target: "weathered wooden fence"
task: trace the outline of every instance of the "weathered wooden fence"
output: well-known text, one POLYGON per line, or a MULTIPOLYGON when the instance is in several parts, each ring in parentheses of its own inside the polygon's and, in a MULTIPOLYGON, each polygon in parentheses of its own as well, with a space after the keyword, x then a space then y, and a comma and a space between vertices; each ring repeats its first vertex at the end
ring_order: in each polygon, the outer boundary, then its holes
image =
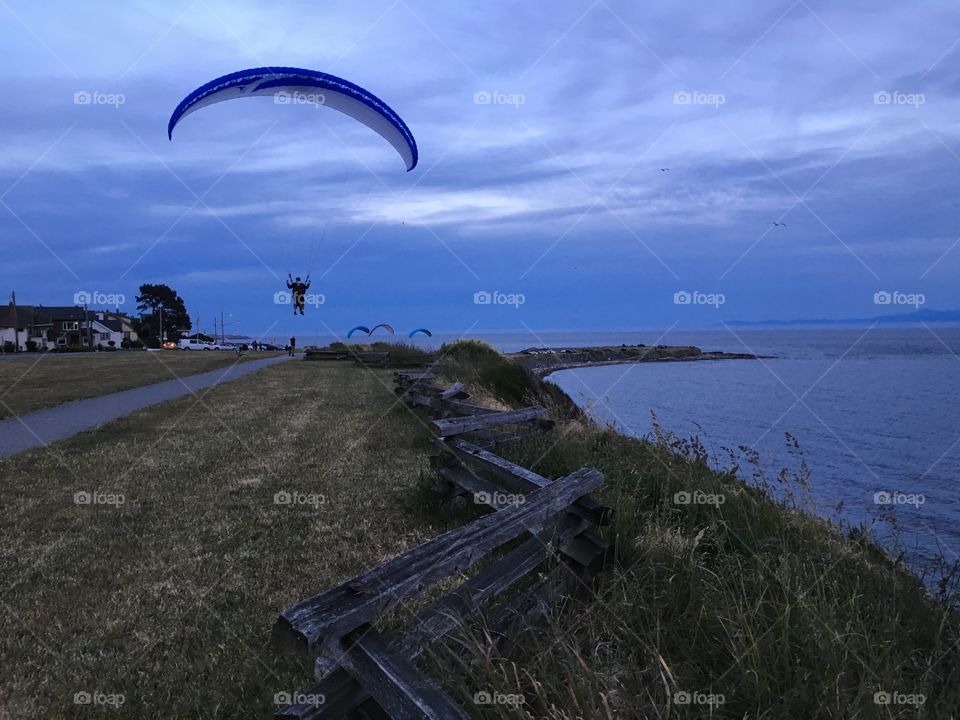
POLYGON ((550 559, 556 559, 541 579, 516 593, 494 619, 498 638, 518 635, 532 612, 543 612, 561 596, 589 590, 609 553, 595 526, 609 521, 611 510, 588 496, 604 482, 600 471, 586 468, 552 481, 491 452, 500 441, 490 434, 511 426, 515 437, 550 428, 542 407, 501 412, 466 404, 467 394, 459 383, 445 389, 434 385, 435 372, 429 371, 395 374, 396 391, 409 404, 425 407, 441 415, 430 423, 438 453, 430 462, 442 479, 437 488, 447 502, 472 495, 474 503, 490 506, 494 512, 445 533, 339 585, 284 610, 274 626, 273 637, 276 650, 315 657, 316 685, 303 695, 304 702, 279 709, 277 717, 309 720, 346 717, 375 718, 466 718, 470 715, 418 669, 414 661, 431 645, 453 631, 492 600, 513 589, 550 559), (462 577, 460 586, 417 614, 401 630, 383 636, 372 626, 379 617, 442 581, 455 576, 462 577), (521 538, 526 538, 476 572, 474 567, 505 545, 521 538))
POLYGON ((347 348, 339 350, 315 349, 305 350, 304 359, 310 361, 332 361, 353 360, 359 364, 376 367, 387 367, 390 363, 390 355, 389 351, 378 352, 374 351, 357 351, 347 348))

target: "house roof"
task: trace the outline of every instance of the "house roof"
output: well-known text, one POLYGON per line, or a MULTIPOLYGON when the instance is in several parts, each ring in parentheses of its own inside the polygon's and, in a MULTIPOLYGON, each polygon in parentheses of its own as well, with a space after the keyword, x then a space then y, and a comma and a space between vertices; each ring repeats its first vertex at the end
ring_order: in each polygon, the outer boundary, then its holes
POLYGON ((28 324, 33 312, 33 306, 17 306, 16 311, 12 302, 0 311, 0 327, 11 328, 21 328, 28 324))
MULTIPOLYGON (((88 317, 92 320, 96 320, 98 311, 90 310, 86 311, 81 307, 67 306, 17 305, 15 310, 11 302, 4 308, 0 306, 0 327, 17 328, 21 329, 32 325, 36 326, 51 325, 55 322, 62 321, 83 321, 88 317)), ((105 314, 105 320, 99 322, 115 331, 123 331, 123 324, 130 321, 115 313, 105 314)))
POLYGON ((86 319, 84 309, 78 307, 56 306, 36 306, 34 309, 34 315, 33 320, 34 324, 49 324, 59 321, 81 321, 86 319))
POLYGON ((124 325, 122 321, 116 318, 105 317, 103 320, 97 320, 100 324, 115 332, 123 332, 124 325))

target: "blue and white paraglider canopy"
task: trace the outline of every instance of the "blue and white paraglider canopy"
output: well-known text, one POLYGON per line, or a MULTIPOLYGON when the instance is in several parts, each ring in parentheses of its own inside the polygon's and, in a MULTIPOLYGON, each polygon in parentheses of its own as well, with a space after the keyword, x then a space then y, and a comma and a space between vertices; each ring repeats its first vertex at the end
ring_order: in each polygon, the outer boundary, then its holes
POLYGON ((404 121, 384 102, 368 91, 344 79, 319 71, 285 67, 264 67, 240 71, 217 78, 196 89, 184 98, 174 111, 168 124, 168 137, 172 139, 173 130, 184 117, 204 107, 220 102, 237 98, 269 96, 274 97, 276 102, 294 104, 298 98, 337 110, 363 123, 384 138, 400 155, 409 171, 417 167, 418 151, 415 139, 404 121))

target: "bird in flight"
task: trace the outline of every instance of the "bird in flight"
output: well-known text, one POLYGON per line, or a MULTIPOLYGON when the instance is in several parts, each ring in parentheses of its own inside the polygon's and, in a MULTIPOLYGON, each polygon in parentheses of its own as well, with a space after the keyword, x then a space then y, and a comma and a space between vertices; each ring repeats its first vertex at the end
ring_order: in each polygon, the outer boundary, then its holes
POLYGON ((775 221, 771 223, 774 226, 783 227, 787 227, 786 223, 778 222, 775 221))
POLYGON ((670 171, 670 168, 660 168, 660 172, 666 172, 670 171))

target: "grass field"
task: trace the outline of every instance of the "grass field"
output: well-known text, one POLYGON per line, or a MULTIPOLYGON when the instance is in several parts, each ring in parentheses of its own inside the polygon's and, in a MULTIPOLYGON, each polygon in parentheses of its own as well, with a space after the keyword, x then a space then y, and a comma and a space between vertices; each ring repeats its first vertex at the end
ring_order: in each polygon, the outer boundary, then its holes
MULTIPOLYGON (((142 411, 61 444, 0 461, 0 717, 88 718, 92 708, 74 703, 76 693, 96 693, 102 703, 124 703, 103 716, 129 718, 221 718, 270 716, 276 694, 308 689, 309 663, 274 657, 269 632, 279 611, 476 515, 475 506, 442 514, 426 503, 428 432, 391 392, 390 373, 334 363, 291 362, 209 390, 201 399, 186 398, 142 411), (275 494, 297 492, 301 504, 277 504, 275 494), (97 491, 95 503, 77 504, 75 494, 97 491)), ((481 623, 474 624, 473 662, 463 663, 462 640, 452 640, 427 659, 458 699, 477 717, 580 718, 863 718, 957 718, 960 705, 960 624, 956 575, 945 574, 941 597, 930 596, 918 580, 858 532, 841 529, 805 513, 805 476, 754 477, 749 487, 731 473, 713 472, 699 443, 667 436, 652 444, 562 414, 555 430, 500 452, 551 478, 588 465, 603 470, 607 482, 598 494, 616 509, 614 523, 604 530, 616 553, 594 600, 567 602, 550 631, 526 635, 509 656, 489 655, 481 623), (521 706, 472 704, 477 693, 524 698, 521 706)), ((519 395, 550 404, 550 393, 476 342, 448 354, 445 371, 467 383, 479 403, 509 404, 519 395)))
POLYGON ((275 693, 306 689, 312 670, 304 661, 277 661, 269 644, 271 627, 280 610, 436 534, 439 529, 415 509, 417 477, 426 460, 426 430, 395 400, 388 371, 371 372, 342 364, 292 362, 275 366, 208 391, 201 401, 189 397, 151 408, 54 446, 0 461, 0 578, 0 717, 87 718, 95 708, 74 704, 75 693, 102 693, 101 702, 122 694, 123 706, 103 717, 144 718, 198 718, 269 717, 275 693), (298 492, 313 504, 275 505, 276 492, 298 492), (75 504, 75 493, 95 491, 104 504, 75 504))
MULTIPOLYGON (((100 395, 184 376, 222 368, 238 361, 235 352, 191 352, 163 351, 156 352, 46 353, 11 359, 0 360, 0 418, 21 414, 71 401, 100 395)), ((257 353, 243 355, 241 361, 272 356, 278 353, 257 353)))

